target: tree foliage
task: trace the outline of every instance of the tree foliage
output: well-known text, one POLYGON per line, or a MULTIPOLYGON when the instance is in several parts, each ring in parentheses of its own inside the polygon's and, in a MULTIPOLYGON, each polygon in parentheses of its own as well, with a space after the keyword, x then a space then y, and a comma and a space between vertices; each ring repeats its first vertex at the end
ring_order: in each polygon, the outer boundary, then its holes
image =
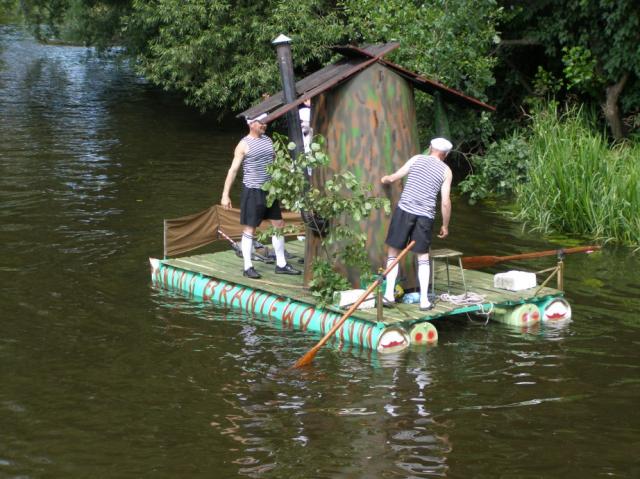
POLYGON ((0 0, 0 23, 12 21, 17 16, 18 10, 18 4, 17 0, 0 0))
MULTIPOLYGON (((213 108, 223 111, 237 111, 252 105, 264 94, 272 94, 280 89, 279 71, 271 41, 282 32, 292 38, 294 67, 299 78, 317 70, 332 59, 331 45, 350 43, 368 43, 398 40, 402 45, 390 58, 403 66, 486 100, 485 90, 493 81, 492 71, 493 59, 487 54, 495 38, 494 24, 499 12, 494 0, 405 1, 401 0, 298 0, 294 2, 271 0, 256 2, 243 0, 23 0, 25 14, 40 37, 65 34, 72 40, 103 47, 119 45, 136 58, 139 72, 159 86, 183 94, 187 103, 202 110, 213 108), (51 26, 45 33, 39 29, 44 23, 51 26)), ((423 129, 433 129, 431 96, 421 95, 418 99, 418 112, 423 129)), ((463 120, 450 122, 457 126, 467 125, 467 133, 458 133, 460 139, 469 136, 478 126, 477 113, 454 111, 463 120)))
POLYGON ((387 57, 410 69, 478 98, 486 99, 486 88, 494 82, 492 71, 495 59, 487 55, 497 40, 495 28, 496 20, 499 16, 499 10, 495 0, 480 0, 472 2, 461 0, 418 2, 402 0, 344 0, 344 6, 354 41, 368 43, 399 41, 402 46, 387 57))
POLYGON ((225 110, 239 110, 249 106, 264 94, 272 94, 280 89, 279 71, 271 41, 283 32, 293 39, 293 55, 296 71, 300 75, 317 68, 329 60, 331 53, 326 47, 344 39, 337 11, 330 10, 330 2, 319 0, 302 0, 294 2, 261 2, 218 0, 196 0, 189 2, 177 0, 156 0, 152 1, 134 0, 131 14, 126 17, 124 31, 131 39, 129 47, 137 56, 141 73, 158 85, 183 93, 188 103, 203 110, 212 107, 225 110))
POLYGON ((527 164, 530 154, 530 149, 525 136, 522 132, 514 131, 511 135, 490 144, 483 155, 474 155, 469 159, 472 166, 471 174, 458 184, 461 192, 467 195, 470 204, 492 197, 504 197, 512 195, 518 185, 526 180, 527 164))
MULTIPOLYGON (((424 2, 399 0, 344 0, 343 4, 352 33, 352 40, 358 43, 374 43, 392 41, 400 41, 401 47, 387 56, 391 60, 409 69, 482 100, 487 100, 486 89, 494 83, 493 70, 496 58, 489 54, 499 39, 495 27, 501 12, 495 0, 456 0, 424 2)), ((467 142, 466 149, 472 149, 478 141, 483 141, 492 131, 487 113, 480 115, 476 111, 449 105, 446 110, 451 128, 451 137, 459 149, 462 142, 467 142)), ((436 128, 433 100, 432 96, 419 94, 416 99, 420 131, 430 137, 439 133, 436 128)))
POLYGON ((583 101, 601 105, 606 119, 615 138, 623 135, 622 118, 640 112, 640 11, 637 0, 551 0, 532 2, 525 7, 521 3, 508 0, 502 3, 507 13, 501 26, 504 38, 501 61, 516 67, 506 69, 506 78, 529 73, 541 73, 559 84, 558 92, 576 96, 583 101))
MULTIPOLYGON (((313 266, 313 278, 309 285, 311 290, 323 304, 331 302, 334 292, 350 288, 348 280, 334 269, 334 265, 339 262, 358 271, 362 281, 366 283, 372 280, 373 274, 366 247, 366 234, 353 224, 367 217, 376 209, 383 209, 388 215, 390 211, 389 199, 372 196, 372 185, 363 185, 352 172, 346 171, 339 172, 326 179, 320 187, 308 184, 307 170, 325 167, 330 163, 329 158, 323 150, 324 140, 320 137, 316 137, 311 145, 310 152, 301 155, 293 162, 294 143, 288 143, 286 137, 275 134, 275 160, 268 168, 271 179, 262 186, 267 193, 267 202, 270 204, 277 199, 282 207, 290 211, 305 212, 310 219, 310 226, 316 226, 317 230, 326 233, 322 238, 323 256, 315 259, 313 266), (327 229, 317 227, 319 221, 329 225, 327 229)), ((263 237, 268 237, 272 231, 263 232, 263 237)))

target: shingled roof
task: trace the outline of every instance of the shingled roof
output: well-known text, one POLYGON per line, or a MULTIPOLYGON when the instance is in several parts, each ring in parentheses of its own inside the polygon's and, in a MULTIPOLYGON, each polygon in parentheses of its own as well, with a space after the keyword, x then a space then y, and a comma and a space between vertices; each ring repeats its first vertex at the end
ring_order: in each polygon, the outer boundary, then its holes
POLYGON ((239 118, 253 118, 264 113, 269 114, 264 121, 268 123, 280 117, 307 100, 342 83, 374 63, 377 62, 391 69, 409 81, 417 88, 430 94, 439 93, 445 101, 452 102, 472 107, 492 111, 496 111, 494 107, 435 81, 408 70, 383 58, 388 53, 399 47, 399 43, 394 42, 384 44, 370 45, 363 48, 349 45, 332 47, 332 50, 342 54, 343 58, 296 82, 296 93, 298 97, 293 103, 285 104, 282 91, 269 97, 260 103, 239 114, 239 118))

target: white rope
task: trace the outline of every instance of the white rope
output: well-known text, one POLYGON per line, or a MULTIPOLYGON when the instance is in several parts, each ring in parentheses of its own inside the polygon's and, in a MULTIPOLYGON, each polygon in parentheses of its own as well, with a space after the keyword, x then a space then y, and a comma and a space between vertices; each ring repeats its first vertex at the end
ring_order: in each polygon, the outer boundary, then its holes
POLYGON ((480 304, 485 303, 485 296, 477 293, 472 292, 468 292, 460 295, 452 295, 445 293, 441 294, 438 298, 442 301, 451 303, 459 306, 480 304))
MULTIPOLYGON (((488 311, 485 311, 484 303, 486 302, 486 296, 472 292, 467 292, 466 294, 456 295, 451 295, 444 293, 439 296, 440 300, 460 306, 480 305, 480 310, 473 313, 482 316, 486 317, 485 325, 493 311, 494 305, 493 303, 489 303, 488 307, 488 311)), ((467 316, 470 320, 469 314, 467 312, 467 316)))

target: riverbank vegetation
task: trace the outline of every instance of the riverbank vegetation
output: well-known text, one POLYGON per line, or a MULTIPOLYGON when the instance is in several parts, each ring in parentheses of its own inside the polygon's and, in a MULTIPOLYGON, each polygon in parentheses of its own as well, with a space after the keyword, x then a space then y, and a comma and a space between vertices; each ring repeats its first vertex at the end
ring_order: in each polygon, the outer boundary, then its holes
POLYGON ((640 153, 640 143, 622 142, 611 146, 604 135, 594 130, 589 116, 574 108, 561 115, 551 106, 534 117, 529 140, 530 154, 528 164, 527 180, 518 184, 516 190, 518 217, 543 231, 566 231, 601 241, 614 241, 636 246, 640 245, 640 153))
POLYGON ((555 102, 537 110, 530 118, 528 126, 490 146, 486 155, 473 157, 474 172, 461 182, 460 187, 474 201, 499 196, 515 199, 515 216, 535 229, 544 232, 565 232, 604 242, 615 242, 635 246, 640 244, 640 143, 626 141, 611 145, 604 133, 597 131, 594 115, 575 107, 560 112, 555 102))
POLYGON ((200 110, 238 111, 281 89, 272 41, 280 32, 291 36, 296 76, 303 77, 335 59, 328 46, 349 43, 359 44, 398 41, 402 47, 389 54, 388 59, 498 107, 491 115, 447 104, 443 115, 429 95, 417 92, 416 100, 420 135, 423 145, 434 134, 447 134, 457 147, 452 164, 459 176, 471 173, 461 186, 473 203, 495 195, 511 196, 522 209, 520 217, 544 231, 549 228, 637 245, 637 223, 618 214, 585 210, 585 203, 601 196, 587 188, 605 188, 611 196, 609 206, 623 212, 626 202, 637 205, 620 191, 609 190, 599 182, 609 174, 598 169, 595 179, 578 183, 572 166, 594 167, 596 157, 606 157, 610 170, 630 178, 637 177, 638 145, 640 141, 640 11, 635 0, 559 0, 526 4, 509 0, 461 0, 410 2, 403 0, 316 0, 247 2, 226 0, 193 0, 185 3, 172 0, 0 0, 0 15, 19 12, 38 38, 49 41, 53 37, 106 49, 113 46, 132 58, 139 72, 155 85, 182 95, 187 103, 200 110), (547 188, 548 199, 534 202, 522 199, 542 182, 551 182, 556 191, 547 188), (565 112, 550 123, 553 115, 538 106, 549 99, 565 112), (547 127, 557 138, 557 143, 541 141, 537 135, 547 127), (546 177, 553 170, 558 178, 546 177))
MULTIPOLYGON (((159 87, 182 94, 186 103, 200 110, 241 111, 255 103, 265 94, 273 94, 281 89, 278 66, 272 41, 282 32, 293 39, 292 54, 296 76, 300 79, 337 58, 329 46, 397 41, 402 45, 386 58, 485 101, 487 88, 494 83, 493 69, 497 58, 490 53, 498 40, 496 27, 500 12, 495 0, 454 0, 426 3, 397 0, 301 0, 294 2, 267 0, 256 2, 221 0, 193 0, 188 2, 128 0, 20 0, 21 9, 34 34, 42 40, 55 36, 105 49, 115 44, 133 58, 139 73, 159 87)), ((453 135, 470 148, 479 148, 479 137, 491 135, 491 124, 488 117, 451 105, 447 112, 453 135)), ((433 100, 429 95, 418 93, 417 98, 420 129, 428 137, 435 129, 433 100)))

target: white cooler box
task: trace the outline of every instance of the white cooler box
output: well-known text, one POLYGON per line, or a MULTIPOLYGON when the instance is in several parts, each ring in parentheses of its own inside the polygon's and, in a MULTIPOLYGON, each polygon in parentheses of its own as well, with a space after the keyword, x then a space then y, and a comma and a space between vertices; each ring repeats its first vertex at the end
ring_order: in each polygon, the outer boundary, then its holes
POLYGON ((517 291, 532 288, 536 286, 536 277, 535 273, 522 271, 513 270, 505 273, 499 273, 494 275, 494 287, 496 288, 517 291))

